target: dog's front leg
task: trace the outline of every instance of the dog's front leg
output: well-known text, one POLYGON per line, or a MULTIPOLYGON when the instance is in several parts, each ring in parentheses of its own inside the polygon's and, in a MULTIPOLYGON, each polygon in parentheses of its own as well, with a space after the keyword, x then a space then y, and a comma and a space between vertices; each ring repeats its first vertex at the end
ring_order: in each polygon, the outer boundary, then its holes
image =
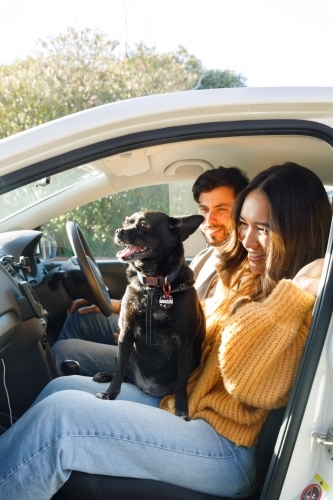
POLYGON ((192 356, 192 343, 178 348, 178 367, 177 380, 175 392, 175 414, 188 422, 190 420, 188 410, 187 385, 190 373, 191 368, 192 356))
POLYGON ((124 342, 118 341, 118 347, 117 358, 115 370, 112 380, 109 387, 105 392, 96 394, 96 398, 103 399, 114 400, 118 395, 120 391, 121 385, 124 379, 126 370, 133 345, 133 341, 128 341, 124 342))

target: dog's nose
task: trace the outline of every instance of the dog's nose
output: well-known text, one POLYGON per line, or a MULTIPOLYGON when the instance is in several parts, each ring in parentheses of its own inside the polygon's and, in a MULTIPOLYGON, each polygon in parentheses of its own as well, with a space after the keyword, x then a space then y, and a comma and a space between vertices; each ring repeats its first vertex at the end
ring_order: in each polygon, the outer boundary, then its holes
POLYGON ((126 233, 127 234, 125 229, 121 228, 120 228, 115 231, 115 238, 119 238, 117 239, 122 240, 122 238, 126 237, 126 233))

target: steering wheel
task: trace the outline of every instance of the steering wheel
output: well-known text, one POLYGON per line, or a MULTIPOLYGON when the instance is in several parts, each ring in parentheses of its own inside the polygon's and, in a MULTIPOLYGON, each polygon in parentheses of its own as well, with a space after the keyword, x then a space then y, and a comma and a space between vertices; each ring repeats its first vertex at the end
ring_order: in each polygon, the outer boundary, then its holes
POLYGON ((112 312, 112 308, 107 287, 104 281, 100 270, 97 265, 93 255, 85 238, 78 224, 70 220, 66 225, 66 230, 73 251, 78 261, 78 263, 87 281, 94 299, 94 302, 99 308, 105 317, 110 316, 112 312))

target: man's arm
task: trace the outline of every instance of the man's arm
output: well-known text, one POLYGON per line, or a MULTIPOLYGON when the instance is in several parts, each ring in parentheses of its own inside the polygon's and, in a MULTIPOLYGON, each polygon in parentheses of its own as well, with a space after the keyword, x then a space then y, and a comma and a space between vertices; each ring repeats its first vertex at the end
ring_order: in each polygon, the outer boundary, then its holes
MULTIPOLYGON (((99 308, 95 305, 88 301, 84 299, 78 299, 74 301, 73 302, 68 312, 73 313, 78 310, 79 314, 83 314, 96 313, 101 312, 99 308)), ((111 299, 110 300, 112 307, 112 313, 117 314, 121 313, 120 312, 121 304, 121 300, 111 299)))

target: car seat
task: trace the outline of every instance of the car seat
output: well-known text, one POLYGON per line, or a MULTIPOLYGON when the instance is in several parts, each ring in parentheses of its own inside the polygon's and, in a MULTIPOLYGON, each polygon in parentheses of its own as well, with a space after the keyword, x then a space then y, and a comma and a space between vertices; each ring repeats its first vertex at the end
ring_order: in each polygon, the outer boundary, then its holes
MULTIPOLYGON (((158 481, 141 479, 106 476, 73 471, 70 477, 57 494, 52 499, 57 500, 168 500, 227 500, 226 498, 202 493, 158 481)), ((285 411, 285 407, 275 410, 271 410, 260 434, 257 449, 257 478, 258 490, 248 500, 258 500, 263 487, 273 453, 275 444, 282 422, 285 411)))

